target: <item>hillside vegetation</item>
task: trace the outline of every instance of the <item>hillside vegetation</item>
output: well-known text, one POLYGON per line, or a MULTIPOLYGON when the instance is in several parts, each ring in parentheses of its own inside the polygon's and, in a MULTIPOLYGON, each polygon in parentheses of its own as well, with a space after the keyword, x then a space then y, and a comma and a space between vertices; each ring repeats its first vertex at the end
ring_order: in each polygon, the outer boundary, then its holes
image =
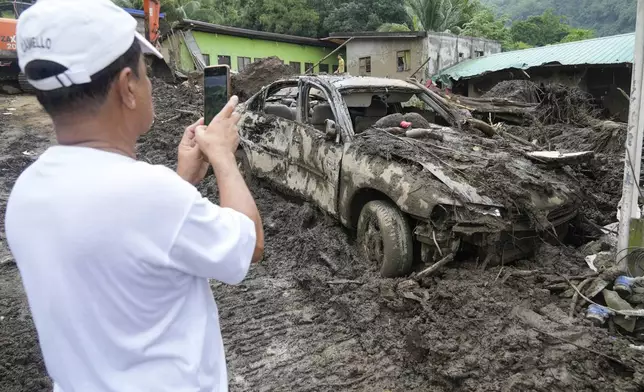
MULTIPOLYGON (((491 3, 486 5, 479 0, 351 0, 345 1, 333 0, 164 0, 161 5, 168 22, 173 23, 183 19, 195 19, 207 22, 271 32, 313 37, 324 37, 333 32, 388 31, 438 31, 497 40, 502 43, 504 50, 518 49, 580 40, 606 34, 605 30, 582 28, 552 8, 546 8, 556 2, 564 4, 562 0, 482 0, 491 3), (503 12, 511 11, 518 6, 512 21, 503 12)), ((142 0, 114 0, 118 5, 141 9, 142 0)), ((631 2, 634 6, 634 0, 605 0, 616 3, 631 2)), ((618 7, 608 7, 606 13, 617 12, 618 7)), ((572 3, 591 2, 590 0, 566 0, 572 3)), ((566 3, 564 8, 571 11, 575 8, 566 3)), ((589 13, 598 13, 595 8, 587 9, 589 13)), ((602 20, 607 21, 611 17, 604 15, 602 20)))
POLYGON ((506 15, 512 20, 522 20, 534 15, 539 15, 548 9, 553 9, 556 14, 563 15, 572 26, 595 30, 596 36, 604 36, 632 32, 635 28, 636 8, 637 0, 480 0, 486 5, 493 7, 497 15, 506 15))

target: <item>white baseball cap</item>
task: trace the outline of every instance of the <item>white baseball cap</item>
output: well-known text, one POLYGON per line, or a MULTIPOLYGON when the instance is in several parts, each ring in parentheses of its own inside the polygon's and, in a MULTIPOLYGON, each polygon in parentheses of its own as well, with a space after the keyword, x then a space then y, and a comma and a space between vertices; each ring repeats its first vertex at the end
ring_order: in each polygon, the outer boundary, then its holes
POLYGON ((140 44, 143 53, 150 53, 162 59, 160 52, 136 30, 137 22, 132 16, 109 0, 39 0, 20 15, 16 31, 18 57, 20 69, 24 72, 26 65, 35 60, 43 60, 57 63, 67 68, 63 73, 40 80, 27 79, 35 89, 47 91, 78 84, 91 83, 91 77, 111 64, 126 52, 136 39, 140 44))

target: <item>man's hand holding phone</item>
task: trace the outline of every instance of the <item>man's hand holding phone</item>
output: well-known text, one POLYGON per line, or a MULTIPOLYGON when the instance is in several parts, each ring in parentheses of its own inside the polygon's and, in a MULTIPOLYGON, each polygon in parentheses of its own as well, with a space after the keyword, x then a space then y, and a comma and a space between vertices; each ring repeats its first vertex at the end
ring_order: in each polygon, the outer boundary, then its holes
POLYGON ((208 126, 201 125, 196 127, 195 134, 196 143, 212 165, 219 190, 221 207, 233 209, 245 215, 253 221, 255 225, 256 243, 252 261, 257 262, 262 258, 264 246, 264 236, 261 218, 255 202, 243 178, 238 169, 235 156, 239 144, 238 125, 241 115, 234 111, 238 103, 238 97, 233 96, 222 110, 214 118, 208 126))
POLYGON ((230 163, 235 163, 235 159, 234 155, 239 144, 239 139, 237 123, 239 122, 240 114, 234 111, 238 103, 238 96, 233 96, 226 105, 214 118, 211 123, 206 126, 202 125, 196 127, 195 134, 197 143, 216 171, 218 166, 222 164, 226 165, 230 163))
POLYGON ((201 182, 206 175, 209 165, 195 139, 196 137, 195 133, 198 126, 203 126, 204 122, 203 117, 196 122, 186 128, 178 148, 178 152, 177 173, 185 180, 195 185, 201 182))

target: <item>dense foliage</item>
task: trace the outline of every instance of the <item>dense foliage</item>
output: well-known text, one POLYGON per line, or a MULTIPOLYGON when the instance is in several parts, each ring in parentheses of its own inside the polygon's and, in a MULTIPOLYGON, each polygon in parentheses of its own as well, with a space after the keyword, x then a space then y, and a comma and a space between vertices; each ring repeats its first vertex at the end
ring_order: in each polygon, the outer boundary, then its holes
POLYGON ((485 4, 493 7, 498 15, 508 15, 511 20, 524 20, 531 16, 538 15, 552 8, 556 14, 563 15, 572 26, 581 28, 594 30, 598 36, 603 36, 631 32, 635 29, 636 8, 637 0, 480 0, 485 4))
MULTIPOLYGON (((592 38, 594 31, 570 26, 566 17, 548 9, 513 22, 506 16, 500 16, 480 1, 487 1, 505 8, 505 2, 531 2, 541 4, 558 0, 463 0, 240 0, 161 0, 162 9, 170 22, 182 19, 193 19, 214 23, 272 32, 304 36, 321 37, 333 32, 382 31, 386 32, 405 31, 447 31, 457 34, 486 38, 501 41, 505 50, 531 47, 592 38)), ((113 0, 118 4, 125 7, 142 8, 142 0, 113 0)))

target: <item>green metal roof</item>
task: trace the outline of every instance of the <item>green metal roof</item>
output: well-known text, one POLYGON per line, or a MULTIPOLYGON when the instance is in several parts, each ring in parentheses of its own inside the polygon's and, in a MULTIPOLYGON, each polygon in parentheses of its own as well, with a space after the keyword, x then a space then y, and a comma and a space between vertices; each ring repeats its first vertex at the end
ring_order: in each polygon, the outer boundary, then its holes
POLYGON ((634 56, 635 33, 618 35, 574 42, 500 53, 465 61, 445 69, 441 71, 432 78, 436 80, 440 80, 446 83, 451 79, 456 80, 469 78, 492 72, 513 68, 525 70, 534 67, 546 65, 561 65, 565 66, 584 65, 602 65, 632 63, 634 56))

